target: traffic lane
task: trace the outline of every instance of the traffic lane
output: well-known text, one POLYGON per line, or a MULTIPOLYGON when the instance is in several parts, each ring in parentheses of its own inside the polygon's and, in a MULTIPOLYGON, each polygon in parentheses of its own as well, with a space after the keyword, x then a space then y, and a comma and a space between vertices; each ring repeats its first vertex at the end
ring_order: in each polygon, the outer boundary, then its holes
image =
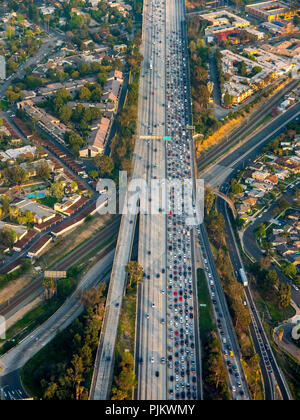
POLYGON ((249 328, 250 328, 251 335, 254 343, 255 349, 260 359, 260 364, 264 385, 265 395, 265 399, 268 400, 274 400, 274 397, 273 386, 272 386, 269 374, 263 361, 263 355, 256 335, 255 330, 252 323, 251 323, 249 328))
POLYGON ((5 400, 17 400, 24 399, 28 398, 28 396, 24 390, 21 383, 20 378, 20 369, 13 371, 6 375, 0 378, 1 397, 5 400), (1 385, 4 384, 6 385, 1 385))

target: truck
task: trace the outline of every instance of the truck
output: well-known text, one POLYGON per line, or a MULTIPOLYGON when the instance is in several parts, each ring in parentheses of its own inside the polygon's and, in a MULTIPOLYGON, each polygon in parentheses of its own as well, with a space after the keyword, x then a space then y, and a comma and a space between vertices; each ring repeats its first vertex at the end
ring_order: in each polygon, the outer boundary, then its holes
POLYGON ((149 67, 151 71, 153 68, 152 60, 151 62, 150 60, 149 67))
POLYGON ((243 284, 243 286, 248 286, 248 280, 245 272, 243 268, 240 268, 239 271, 240 277, 243 284))

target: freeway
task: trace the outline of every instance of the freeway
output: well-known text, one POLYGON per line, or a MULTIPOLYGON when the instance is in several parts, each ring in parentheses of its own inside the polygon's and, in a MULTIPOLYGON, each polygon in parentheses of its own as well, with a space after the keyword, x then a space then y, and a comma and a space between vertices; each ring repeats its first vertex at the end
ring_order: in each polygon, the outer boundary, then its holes
MULTIPOLYGON (((73 266, 77 262, 82 259, 94 249, 102 245, 115 234, 118 232, 120 222, 120 218, 118 216, 114 221, 77 248, 51 268, 57 270, 66 270, 73 266)), ((32 282, 13 297, 7 301, 0 305, 0 315, 5 316, 7 319, 43 292, 42 280, 43 276, 39 276, 32 282)))
MULTIPOLYGON (((193 309, 195 281, 191 229, 186 224, 184 216, 177 216, 173 193, 178 199, 181 191, 174 189, 168 198, 165 191, 159 192, 154 186, 150 195, 140 195, 141 205, 138 260, 144 268, 145 276, 138 293, 137 321, 136 364, 138 383, 136 399, 201 399, 200 366, 199 358, 200 352, 197 318, 193 309), (167 219, 166 205, 170 211, 167 219), (168 275, 168 287, 166 281, 168 275)), ((147 187, 154 179, 161 180, 167 175, 168 179, 191 179, 191 162, 192 136, 184 130, 190 118, 190 97, 187 88, 187 54, 184 27, 185 18, 184 1, 178 0, 168 1, 144 2, 143 19, 143 34, 141 52, 144 58, 141 67, 138 126, 133 163, 133 177, 137 182, 146 181, 147 187)), ((125 282, 125 267, 130 257, 130 246, 134 232, 135 216, 123 214, 109 290, 104 323, 101 334, 90 395, 90 399, 105 399, 109 397, 114 363, 114 350, 125 282)), ((185 203, 179 210, 185 209, 185 203)))
POLYGON ((105 253, 99 261, 86 274, 80 282, 76 290, 52 316, 48 320, 20 342, 17 346, 12 349, 0 358, 0 377, 1 399, 19 399, 26 398, 26 394, 21 384, 19 372, 26 362, 31 358, 54 338, 58 331, 62 331, 67 327, 79 316, 83 309, 80 303, 80 291, 90 288, 104 281, 108 281, 107 273, 110 273, 114 255, 114 251, 107 247, 105 253))
MULTIPOLYGON (((284 400, 288 400, 292 399, 289 388, 281 371, 277 363, 258 312, 255 305, 252 295, 251 290, 249 286, 244 286, 245 298, 251 317, 251 321, 250 329, 257 353, 260 357, 260 362, 264 383, 266 400, 272 400, 276 399, 275 389, 278 386, 284 400)), ((226 202, 219 197, 217 200, 217 205, 218 211, 222 213, 225 219, 226 233, 226 242, 228 247, 231 260, 237 280, 241 280, 238 274, 240 269, 244 269, 243 263, 231 224, 231 222, 228 211, 228 206, 226 202)))
MULTIPOLYGON (((148 209, 140 214, 139 248, 139 262, 144 269, 145 275, 143 283, 139 286, 138 305, 138 315, 137 332, 139 340, 136 346, 136 358, 138 383, 137 396, 138 400, 163 400, 167 399, 166 384, 166 370, 165 365, 161 363, 162 357, 166 358, 166 327, 165 323, 166 311, 166 302, 163 290, 166 290, 166 241, 165 237, 166 227, 166 220, 164 215, 157 210, 153 212, 154 197, 151 190, 151 196, 145 197, 140 206, 148 209)), ((143 25, 144 31, 143 38, 144 64, 142 68, 141 83, 139 110, 139 120, 140 124, 139 133, 143 136, 153 136, 153 140, 147 139, 141 140, 144 153, 139 162, 137 170, 142 178, 149 186, 152 179, 162 180, 165 175, 165 166, 166 154, 165 145, 160 137, 164 136, 165 114, 165 67, 165 24, 164 1, 159 7, 158 2, 144 2, 143 25)))

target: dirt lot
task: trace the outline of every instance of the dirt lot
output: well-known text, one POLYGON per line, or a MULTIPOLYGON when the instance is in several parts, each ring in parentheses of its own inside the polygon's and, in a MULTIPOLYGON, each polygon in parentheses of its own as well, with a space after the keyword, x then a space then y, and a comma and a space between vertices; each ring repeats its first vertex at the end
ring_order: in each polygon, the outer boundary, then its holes
POLYGON ((0 304, 1 304, 6 301, 31 282, 36 274, 32 271, 30 272, 25 274, 16 279, 10 281, 4 288, 0 290, 0 304))
POLYGON ((111 220, 111 215, 100 215, 96 214, 89 222, 85 222, 76 229, 70 233, 60 238, 55 242, 50 244, 47 252, 38 260, 37 264, 44 268, 51 266, 63 257, 69 253, 80 244, 84 241, 89 238, 107 224, 111 220))

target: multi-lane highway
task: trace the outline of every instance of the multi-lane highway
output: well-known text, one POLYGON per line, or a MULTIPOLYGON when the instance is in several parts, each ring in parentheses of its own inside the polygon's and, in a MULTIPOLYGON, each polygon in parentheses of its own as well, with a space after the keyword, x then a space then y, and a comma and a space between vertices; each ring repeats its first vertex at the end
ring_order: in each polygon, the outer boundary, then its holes
MULTIPOLYGON (((138 300, 138 310, 136 358, 138 386, 137 398, 141 400, 163 400, 167 398, 166 382, 166 302, 165 298, 166 288, 166 220, 164 214, 158 210, 163 207, 162 198, 154 196, 153 191, 141 200, 141 209, 145 206, 147 209, 144 215, 141 210, 140 221, 138 259, 144 270, 144 280, 139 289, 138 300), (158 207, 154 209, 157 198, 158 207)), ((155 2, 146 1, 144 5, 143 22, 144 26, 143 41, 144 61, 141 73, 141 84, 139 110, 139 141, 143 150, 141 157, 137 163, 137 172, 149 187, 152 180, 162 180, 165 176, 166 148, 162 139, 165 129, 165 53, 166 49, 165 6, 164 2, 154 1, 155 2)))
MULTIPOLYGON (((186 224, 187 202, 177 207, 178 200, 182 198, 181 183, 179 188, 158 192, 159 186, 153 188, 149 197, 142 187, 140 224, 138 260, 146 272, 138 296, 136 363, 138 384, 136 399, 201 399, 200 351, 195 292, 195 272, 191 228, 186 224)), ((144 2, 142 52, 144 58, 141 68, 138 127, 133 164, 133 179, 148 186, 152 181, 167 180, 192 180, 191 167, 193 147, 192 138, 186 127, 191 121, 186 40, 184 1, 174 0, 167 3, 163 0, 144 2)), ((125 281, 125 267, 130 257, 130 245, 134 232, 135 216, 123 215, 109 291, 104 326, 102 330, 90 396, 93 399, 104 399, 109 397, 113 369, 114 349, 125 281)))

